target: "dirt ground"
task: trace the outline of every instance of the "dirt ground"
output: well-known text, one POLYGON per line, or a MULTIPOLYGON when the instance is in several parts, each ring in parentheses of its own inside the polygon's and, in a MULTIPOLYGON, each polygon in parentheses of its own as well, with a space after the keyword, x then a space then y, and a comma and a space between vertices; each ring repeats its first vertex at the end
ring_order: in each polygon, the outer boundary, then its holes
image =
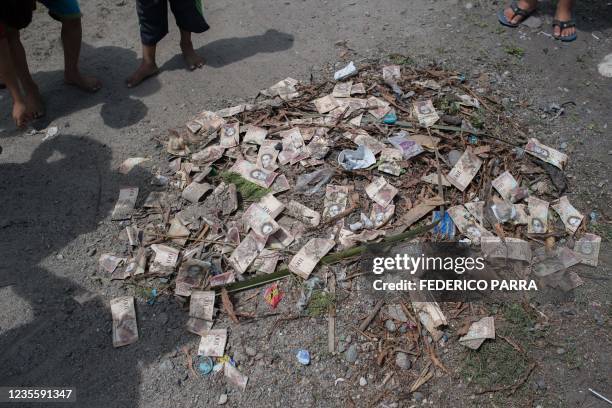
MULTIPOLYGON (((63 85, 59 26, 39 8, 31 26, 22 33, 31 68, 47 103, 48 115, 36 127, 58 126, 62 135, 43 143, 43 135, 16 131, 10 120, 10 100, 6 91, 0 91, 0 294, 0 385, 30 386, 71 385, 77 388, 78 407, 190 407, 216 405, 221 394, 228 393, 228 406, 266 406, 605 407, 606 403, 591 396, 588 387, 612 397, 610 252, 612 235, 610 200, 612 79, 599 76, 596 65, 612 50, 612 3, 600 1, 579 1, 576 12, 580 38, 572 44, 562 44, 549 37, 553 3, 541 3, 541 28, 502 28, 494 15, 502 3, 479 1, 298 1, 240 0, 230 3, 207 1, 204 8, 212 30, 195 38, 196 49, 209 61, 203 69, 187 72, 178 53, 178 34, 175 26, 159 48, 160 75, 129 91, 122 82, 136 67, 139 54, 138 26, 133 1, 82 1, 84 16, 83 70, 98 76, 105 86, 98 94, 86 95, 63 85), (469 81, 488 81, 515 119, 543 142, 569 153, 570 199, 579 210, 598 219, 591 228, 604 238, 599 267, 578 269, 585 282, 572 302, 540 309, 545 318, 512 305, 499 305, 503 331, 529 351, 523 356, 502 340, 486 343, 478 354, 468 352, 454 341, 440 347, 440 357, 451 373, 439 372, 414 395, 407 391, 421 369, 397 370, 392 363, 379 367, 365 339, 353 330, 358 324, 343 317, 349 313, 365 317, 375 300, 358 296, 365 280, 341 289, 337 333, 346 345, 360 343, 357 363, 348 363, 344 354, 327 354, 327 320, 314 314, 287 322, 273 317, 235 325, 222 315, 217 326, 230 328, 228 351, 250 378, 246 392, 237 392, 219 377, 189 378, 180 347, 196 345, 197 340, 183 329, 187 314, 167 296, 152 305, 138 299, 140 342, 120 349, 112 349, 109 298, 135 292, 135 288, 102 277, 95 271, 99 254, 120 248, 119 226, 108 217, 121 185, 138 185, 143 198, 150 189, 148 169, 122 176, 115 170, 124 159, 135 156, 161 157, 157 139, 170 127, 183 123, 196 112, 230 107, 289 75, 304 82, 329 77, 337 64, 369 58, 388 58, 392 53, 407 56, 404 62, 424 66, 432 62, 464 73, 469 81), (535 370, 516 392, 476 394, 478 390, 517 381, 533 361, 535 370), (308 367, 296 363, 295 351, 308 348, 314 360, 308 367), (86 292, 96 298, 81 305, 73 299, 86 292), (393 376, 382 386, 383 378, 392 372, 393 376)), ((282 284, 287 294, 278 309, 280 316, 293 314, 298 292, 292 280, 282 284)), ((264 306, 260 297, 243 297, 236 306, 248 312, 264 306)))

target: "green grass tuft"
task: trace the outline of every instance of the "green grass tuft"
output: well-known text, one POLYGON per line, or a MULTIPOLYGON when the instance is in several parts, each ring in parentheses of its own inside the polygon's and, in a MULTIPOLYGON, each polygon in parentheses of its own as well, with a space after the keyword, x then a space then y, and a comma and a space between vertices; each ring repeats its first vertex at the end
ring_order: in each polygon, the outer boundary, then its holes
POLYGON ((245 179, 241 176, 239 174, 227 171, 220 172, 220 176, 225 182, 230 183, 235 185, 237 190, 241 196, 244 201, 256 201, 258 200, 272 191, 271 189, 263 188, 245 179))

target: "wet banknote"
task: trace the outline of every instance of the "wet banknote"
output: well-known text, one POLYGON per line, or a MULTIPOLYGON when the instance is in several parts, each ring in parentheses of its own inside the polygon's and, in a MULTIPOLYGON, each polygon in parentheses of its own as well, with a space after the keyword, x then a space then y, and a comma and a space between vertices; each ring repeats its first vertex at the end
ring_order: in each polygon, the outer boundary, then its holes
POLYGON ((125 296, 111 299, 110 304, 113 322, 112 329, 113 345, 115 348, 131 344, 138 340, 138 330, 137 321, 134 303, 134 297, 130 296, 125 296))
POLYGON ((243 140, 244 143, 248 143, 253 144, 262 145, 267 136, 268 132, 266 129, 253 125, 249 125, 243 140))
POLYGON ((395 136, 388 138, 389 143, 390 143, 397 149, 401 151, 404 159, 409 159, 422 153, 424 150, 420 144, 415 141, 408 138, 407 133, 402 131, 395 134, 395 136))
POLYGON ((257 258, 253 261, 253 270, 264 273, 269 274, 274 272, 277 264, 280 259, 280 253, 277 251, 265 248, 264 248, 257 258))
POLYGON ((227 123, 222 126, 220 130, 219 145, 224 148, 229 148, 234 147, 239 145, 239 122, 233 122, 231 123, 227 123))
POLYGON ((586 233, 583 237, 576 241, 574 247, 574 251, 579 258, 581 263, 593 266, 598 266, 598 260, 601 244, 601 237, 595 234, 590 233, 586 233))
POLYGON ((335 241, 331 239, 319 238, 313 238, 305 244, 291 260, 288 266, 290 271, 300 276, 304 279, 308 279, 308 278, 322 257, 323 258, 335 245, 335 241))
POLYGON ((429 127, 435 124, 439 120, 439 116, 436 111, 431 100, 422 100, 414 102, 413 107, 416 116, 420 125, 424 127, 429 127))
POLYGON ((332 92, 332 96, 335 98, 347 98, 351 96, 352 81, 347 81, 349 82, 340 82, 335 85, 332 92))
POLYGON ((134 211, 135 206, 138 195, 139 189, 136 187, 128 187, 120 189, 119 196, 112 213, 111 218, 113 221, 117 220, 117 221, 129 219, 134 211))
POLYGON ((263 144, 259 149, 257 158, 256 165, 267 170, 272 171, 277 170, 278 166, 276 162, 279 152, 274 145, 268 144, 269 145, 263 144))
POLYGON ((503 240, 499 237, 492 236, 490 237, 481 237, 481 249, 485 258, 499 258, 517 260, 528 262, 530 262, 532 257, 532 253, 529 242, 519 239, 520 238, 507 237, 503 240))
POLYGON ((319 225, 321 217, 319 213, 294 200, 292 200, 287 204, 286 209, 286 214, 296 219, 306 223, 311 226, 315 227, 319 225))
POLYGON ((211 267, 210 262, 207 262, 196 259, 190 259, 184 262, 183 262, 180 268, 175 281, 175 295, 180 296, 191 296, 193 288, 201 287, 204 283, 205 278, 211 267))
POLYGON ((279 226, 275 220, 271 217, 269 213, 256 203, 252 203, 248 208, 243 215, 243 222, 255 233, 261 237, 268 237, 278 231, 279 226))
POLYGON ((542 234, 548 232, 548 219, 549 203, 545 201, 532 196, 528 200, 528 210, 529 214, 528 221, 528 233, 542 234))
POLYGON ((563 169, 567 163, 568 157, 567 155, 548 146, 541 144, 538 140, 534 138, 530 138, 527 144, 524 149, 529 154, 540 159, 561 169, 563 169))
POLYGON ((395 148, 384 148, 381 152, 380 158, 380 162, 378 168, 379 171, 396 176, 398 176, 401 174, 402 168, 400 164, 403 158, 402 152, 395 148))
POLYGON ((478 172, 483 162, 474 154, 469 147, 463 154, 447 176, 448 181, 461 191, 464 191, 478 172))
POLYGON ((216 145, 212 145, 207 147, 200 151, 193 154, 191 159, 196 162, 210 163, 214 162, 222 157, 225 151, 225 147, 220 146, 216 145))
POLYGON ((228 261, 238 274, 243 274, 263 249, 266 242, 262 241, 262 237, 250 231, 232 253, 228 261))
POLYGON ((323 219, 332 218, 339 215, 347 209, 349 201, 349 196, 350 190, 349 186, 333 185, 326 185, 326 192, 324 202, 323 219))
POLYGON ((563 196, 551 204, 552 207, 559 216, 563 222, 567 231, 572 234, 576 232, 582 222, 584 217, 576 208, 572 206, 567 197, 568 196, 563 196))
POLYGON ((518 187, 518 183, 514 177, 512 176, 510 172, 506 171, 492 181, 492 185, 498 192, 503 199, 510 201, 511 196, 514 189, 518 187))
POLYGON ((476 220, 467 210, 463 205, 458 205, 448 209, 447 211, 460 232, 463 234, 475 244, 479 244, 482 237, 490 236, 494 236, 491 232, 487 230, 479 223, 476 220))
POLYGON ((193 290, 191 293, 189 313, 189 317, 200 319, 202 320, 213 321, 214 311, 215 295, 215 291, 209 291, 193 290))
POLYGON ((224 355, 227 338, 227 329, 215 329, 213 330, 209 330, 202 334, 198 349, 198 355, 204 356, 215 357, 221 357, 224 355))
POLYGON ((277 175, 277 173, 267 170, 245 160, 237 160, 235 164, 230 169, 231 172, 237 173, 247 180, 261 187, 269 188, 272 184, 277 175))
POLYGON ((393 199, 398 192, 397 188, 396 188, 388 182, 383 176, 377 178, 365 188, 366 193, 373 201, 377 203, 383 207, 386 207, 393 202, 393 199))
POLYGON ((326 96, 314 100, 313 102, 318 112, 322 114, 329 112, 338 107, 338 103, 335 98, 331 95, 326 95, 326 96))
POLYGON ((391 204, 385 207, 384 207, 377 203, 374 203, 371 210, 370 219, 375 229, 380 228, 386 224, 393 216, 395 212, 395 205, 391 204))

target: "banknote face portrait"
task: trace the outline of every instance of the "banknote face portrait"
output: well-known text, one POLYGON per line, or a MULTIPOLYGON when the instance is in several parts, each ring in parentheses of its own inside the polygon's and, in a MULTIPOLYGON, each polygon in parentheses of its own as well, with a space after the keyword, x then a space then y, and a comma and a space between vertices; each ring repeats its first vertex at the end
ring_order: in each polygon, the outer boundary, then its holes
POLYGON ((533 153, 541 157, 546 158, 549 156, 549 152, 548 150, 536 145, 532 148, 533 153))
POLYGON ((580 225, 582 221, 582 219, 578 217, 574 216, 570 216, 569 218, 568 216, 567 223, 570 225, 575 228, 578 228, 580 225))
POLYGON ((466 228, 466 235, 470 237, 480 238, 481 236, 481 232, 479 228, 475 225, 473 224, 469 224, 466 228))
POLYGON ((252 170, 250 174, 252 178, 256 179, 257 180, 264 181, 264 183, 267 179, 267 175, 263 172, 259 170, 255 169, 256 170, 252 170))
POLYGON ((339 205, 337 204, 332 204, 328 209, 329 216, 332 217, 336 216, 341 213, 341 209, 339 205))
POLYGON ((270 154, 266 153, 261 155, 261 161, 262 167, 267 168, 269 168, 272 163, 273 159, 273 156, 270 154))
POLYGON ((426 115, 432 113, 432 111, 428 104, 419 104, 417 105, 419 113, 422 114, 426 115))
POLYGON ((536 218, 532 218, 532 228, 535 233, 544 233, 546 230, 544 226, 544 224, 541 219, 536 218))

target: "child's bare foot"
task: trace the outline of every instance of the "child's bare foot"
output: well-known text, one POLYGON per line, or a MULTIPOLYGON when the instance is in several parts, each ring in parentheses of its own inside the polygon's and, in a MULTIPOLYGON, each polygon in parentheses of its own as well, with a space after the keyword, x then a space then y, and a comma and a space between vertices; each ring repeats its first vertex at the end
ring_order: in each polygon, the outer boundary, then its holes
POLYGON ((28 112, 32 115, 32 119, 39 119, 45 115, 45 107, 37 85, 34 83, 24 85, 24 93, 25 91, 24 99, 28 112))
POLYGON ((97 78, 90 76, 82 76, 79 71, 75 73, 65 73, 65 83, 76 87, 83 91, 93 93, 98 91, 102 86, 101 82, 97 78))
POLYGON ((139 67, 126 81, 128 88, 135 87, 148 78, 153 76, 157 74, 159 70, 155 62, 148 62, 143 60, 139 67))
POLYGON ((205 62, 204 58, 197 54, 193 47, 192 43, 190 42, 187 43, 181 42, 180 46, 185 60, 187 64, 189 70, 194 70, 197 68, 201 68, 204 66, 205 62))

